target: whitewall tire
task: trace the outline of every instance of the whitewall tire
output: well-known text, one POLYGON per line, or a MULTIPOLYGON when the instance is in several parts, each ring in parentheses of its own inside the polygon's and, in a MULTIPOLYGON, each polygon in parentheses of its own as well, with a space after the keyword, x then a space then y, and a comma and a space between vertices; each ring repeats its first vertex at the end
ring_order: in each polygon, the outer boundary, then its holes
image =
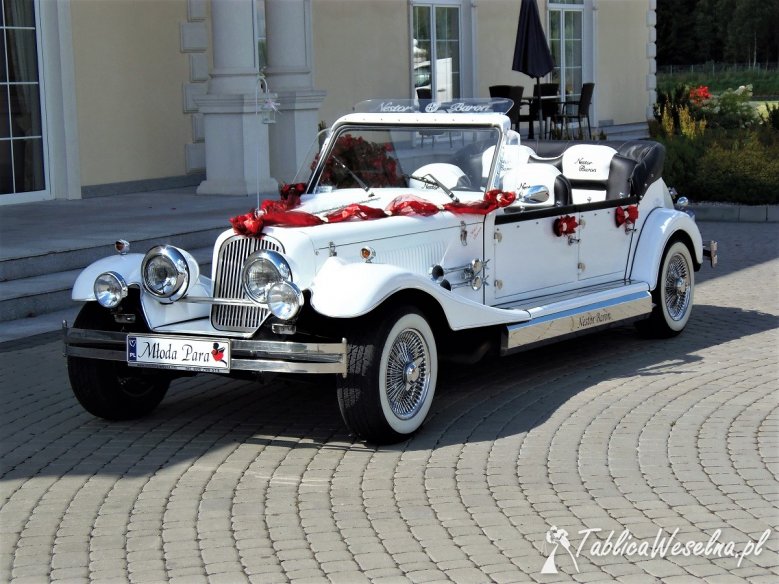
POLYGON ((665 252, 658 273, 658 279, 655 289, 652 293, 654 308, 649 319, 641 324, 641 328, 655 336, 668 337, 678 335, 685 327, 688 321, 692 310, 694 298, 694 264, 688 247, 682 242, 677 240, 670 243, 665 252))
POLYGON ((428 415, 436 389, 438 369, 438 355, 434 332, 422 314, 410 307, 401 307, 389 313, 379 322, 364 321, 350 331, 347 377, 338 379, 338 402, 345 422, 352 431, 367 441, 382 444, 397 442, 406 439, 419 429, 428 415))

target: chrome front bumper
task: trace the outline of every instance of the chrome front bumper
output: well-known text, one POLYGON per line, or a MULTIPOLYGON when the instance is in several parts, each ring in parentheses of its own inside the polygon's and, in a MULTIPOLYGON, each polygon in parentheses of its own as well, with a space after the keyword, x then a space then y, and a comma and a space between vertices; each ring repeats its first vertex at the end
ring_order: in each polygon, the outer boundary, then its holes
MULTIPOLYGON (((287 373, 326 374, 334 373, 346 376, 347 370, 347 349, 346 338, 339 343, 309 343, 238 339, 232 338, 230 342, 232 348, 231 371, 245 371, 287 373)), ((64 355, 68 356, 127 362, 127 333, 82 329, 69 327, 67 322, 63 322, 64 355)))

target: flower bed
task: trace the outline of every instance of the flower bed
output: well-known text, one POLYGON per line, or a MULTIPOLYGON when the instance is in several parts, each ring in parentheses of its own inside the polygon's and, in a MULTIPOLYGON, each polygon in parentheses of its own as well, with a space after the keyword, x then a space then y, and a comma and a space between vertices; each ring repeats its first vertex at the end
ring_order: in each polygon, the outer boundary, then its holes
POLYGON ((765 114, 758 112, 751 101, 751 86, 744 86, 712 96, 707 86, 689 87, 683 86, 659 95, 655 110, 656 121, 650 125, 652 136, 666 146, 665 181, 693 201, 718 201, 754 205, 779 203, 779 107, 766 105, 765 114))

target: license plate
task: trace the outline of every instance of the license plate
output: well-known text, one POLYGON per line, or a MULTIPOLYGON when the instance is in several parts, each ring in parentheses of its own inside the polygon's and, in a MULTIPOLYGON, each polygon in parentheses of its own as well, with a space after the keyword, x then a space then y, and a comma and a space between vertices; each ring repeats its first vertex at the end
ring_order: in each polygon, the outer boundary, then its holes
POLYGON ((223 339, 209 339, 173 336, 153 335, 141 335, 129 334, 127 338, 127 361, 129 366, 133 366, 215 373, 230 373, 230 341, 223 339))

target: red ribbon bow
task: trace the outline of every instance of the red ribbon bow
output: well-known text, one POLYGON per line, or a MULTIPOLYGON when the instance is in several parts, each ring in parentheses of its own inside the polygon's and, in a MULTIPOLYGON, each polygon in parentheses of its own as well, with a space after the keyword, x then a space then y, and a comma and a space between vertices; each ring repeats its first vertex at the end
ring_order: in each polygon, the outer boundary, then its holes
POLYGON ((565 215, 567 216, 560 217, 555 220, 553 226, 554 233, 559 237, 565 235, 569 235, 574 233, 579 224, 574 216, 565 215))
POLYGON ((615 213, 615 220, 618 227, 626 223, 635 224, 639 214, 637 205, 631 205, 625 208, 617 207, 615 213))
MULTIPOLYGON (((397 215, 414 216, 430 216, 443 210, 456 214, 465 214, 486 215, 494 210, 508 206, 516 200, 516 193, 497 190, 488 191, 481 200, 466 203, 452 202, 441 207, 412 195, 402 195, 392 200, 385 210, 360 204, 347 205, 326 215, 324 219, 312 214, 296 210, 300 203, 300 195, 305 192, 306 187, 305 183, 283 185, 280 190, 282 199, 277 201, 267 200, 263 201, 259 209, 231 218, 230 222, 236 234, 259 237, 264 226, 303 227, 354 220, 373 220, 397 215)), ((576 225, 575 219, 571 218, 574 229, 576 225)))
POLYGON ((288 193, 286 200, 264 200, 259 209, 250 211, 248 213, 231 218, 230 222, 236 234, 250 236, 259 236, 265 225, 278 225, 304 227, 322 224, 323 220, 312 214, 294 210, 299 204, 298 185, 294 185, 288 193))

